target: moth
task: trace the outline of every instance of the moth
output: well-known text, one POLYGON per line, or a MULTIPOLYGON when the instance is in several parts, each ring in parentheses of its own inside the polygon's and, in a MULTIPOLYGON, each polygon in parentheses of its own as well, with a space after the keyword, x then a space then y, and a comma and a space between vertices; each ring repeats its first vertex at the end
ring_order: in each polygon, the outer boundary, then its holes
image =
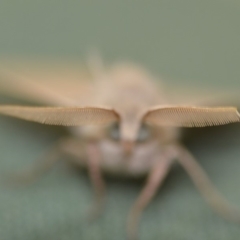
POLYGON ((61 139, 55 144, 41 164, 25 174, 24 178, 34 178, 50 168, 58 161, 60 155, 65 154, 71 156, 79 166, 87 168, 95 195, 95 200, 92 209, 92 216, 98 216, 104 203, 106 188, 104 178, 104 173, 115 175, 121 177, 146 177, 146 182, 140 194, 129 213, 127 221, 127 237, 132 240, 137 238, 138 225, 143 211, 160 188, 174 163, 179 163, 186 171, 208 204, 219 214, 225 218, 240 223, 240 214, 238 210, 224 199, 213 185, 204 171, 192 155, 181 143, 181 128, 204 127, 228 124, 240 121, 240 115, 235 107, 210 107, 193 103, 183 104, 170 102, 154 77, 137 65, 129 63, 119 63, 107 68, 103 67, 101 63, 95 64, 90 64, 88 71, 82 71, 78 65, 52 65, 38 68, 33 64, 11 65, 8 68, 2 64, 0 75, 0 92, 41 106, 31 105, 27 106, 19 105, 0 105, 0 114, 48 125, 58 125, 67 127, 70 133, 69 137, 61 139))

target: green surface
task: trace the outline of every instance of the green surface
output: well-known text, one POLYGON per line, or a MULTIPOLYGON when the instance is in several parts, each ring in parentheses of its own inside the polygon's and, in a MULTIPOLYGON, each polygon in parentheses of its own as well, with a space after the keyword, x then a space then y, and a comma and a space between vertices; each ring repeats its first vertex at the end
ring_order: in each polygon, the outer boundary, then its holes
MULTIPOLYGON (((138 62, 172 82, 182 81, 183 86, 191 85, 197 87, 201 85, 219 88, 240 88, 240 26, 240 2, 232 0, 168 1, 63 1, 10 1, 0 0, 0 56, 42 56, 66 58, 84 59, 90 49, 99 49, 108 63, 126 59, 138 62)), ((103 216, 93 224, 89 225, 86 221, 87 211, 92 198, 92 191, 86 174, 73 170, 65 164, 61 164, 33 186, 18 189, 0 186, 0 240, 43 240, 47 239, 56 240, 125 239, 125 222, 127 214, 144 183, 108 180, 108 196, 106 210, 103 216)), ((141 239, 188 240, 240 240, 240 227, 222 219, 213 213, 198 194, 188 177, 181 168, 175 168, 153 202, 146 211, 142 220, 140 233, 141 239)), ((239 126, 212 129, 208 131, 195 131, 195 138, 187 143, 196 157, 197 157, 221 192, 230 200, 240 207, 239 173, 240 169, 239 126)), ((0 117, 0 174, 4 175, 19 170, 34 162, 61 134, 57 129, 0 117)))

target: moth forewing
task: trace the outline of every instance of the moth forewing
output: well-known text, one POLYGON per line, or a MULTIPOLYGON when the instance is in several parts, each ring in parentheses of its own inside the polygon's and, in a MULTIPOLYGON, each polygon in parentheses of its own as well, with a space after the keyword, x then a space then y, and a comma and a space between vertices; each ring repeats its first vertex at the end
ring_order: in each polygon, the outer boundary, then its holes
MULTIPOLYGON (((27 71, 20 68, 16 71, 5 72, 0 77, 0 91, 6 94, 15 95, 19 98, 44 104, 46 107, 37 107, 4 105, 0 106, 0 113, 6 115, 45 124, 68 126, 79 126, 70 129, 70 137, 59 141, 39 169, 45 170, 54 164, 60 152, 77 157, 77 163, 88 168, 90 177, 95 193, 96 199, 92 214, 96 216, 104 202, 105 183, 101 171, 122 176, 137 177, 147 175, 147 180, 144 188, 129 214, 127 228, 129 239, 135 239, 137 234, 137 226, 142 212, 154 196, 166 177, 175 159, 184 167, 209 204, 224 217, 236 221, 240 219, 239 214, 219 195, 202 169, 192 156, 178 141, 178 127, 201 127, 226 124, 239 121, 240 117, 235 107, 204 107, 192 105, 165 105, 169 103, 158 90, 154 82, 154 78, 141 68, 131 64, 120 64, 108 69, 104 72, 96 71, 87 77, 72 66, 62 68, 58 71, 40 70, 27 71), (89 83, 82 88, 81 83, 82 78, 89 78, 89 83), (99 130, 106 133, 99 135, 99 130), (57 84, 58 80, 65 84, 57 84), (99 81, 93 81, 95 77, 99 81), (101 76, 96 76, 97 72, 101 76)), ((37 176, 39 171, 35 168, 34 172, 37 176)))
POLYGON ((38 104, 62 106, 68 105, 72 106, 81 103, 81 105, 89 105, 92 94, 92 75, 83 64, 75 63, 63 63, 56 61, 26 61, 2 60, 0 63, 0 93, 15 98, 29 101, 29 102, 38 104))

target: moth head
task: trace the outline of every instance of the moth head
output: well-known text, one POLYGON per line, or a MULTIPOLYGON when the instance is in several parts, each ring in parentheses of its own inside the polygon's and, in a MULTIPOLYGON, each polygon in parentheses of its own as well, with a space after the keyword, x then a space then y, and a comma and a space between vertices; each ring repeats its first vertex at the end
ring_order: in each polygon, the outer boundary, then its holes
POLYGON ((151 137, 152 133, 153 130, 151 126, 145 123, 138 124, 132 125, 132 127, 128 126, 125 127, 121 122, 115 122, 108 127, 108 134, 111 139, 115 141, 119 141, 124 140, 122 141, 137 142, 143 142, 147 141, 151 137))
POLYGON ((119 114, 120 116, 120 120, 110 125, 107 130, 108 137, 112 140, 122 145, 125 151, 125 152, 130 153, 133 149, 136 144, 145 144, 152 140, 155 136, 155 134, 154 127, 142 121, 142 117, 137 115, 133 115, 132 118, 130 114, 125 115, 123 114, 119 114))

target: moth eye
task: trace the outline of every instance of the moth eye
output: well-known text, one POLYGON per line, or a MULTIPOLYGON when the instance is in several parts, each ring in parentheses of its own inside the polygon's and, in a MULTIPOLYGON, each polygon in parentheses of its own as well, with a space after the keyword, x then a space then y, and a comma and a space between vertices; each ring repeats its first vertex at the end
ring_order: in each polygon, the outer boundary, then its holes
POLYGON ((139 130, 138 134, 137 141, 142 142, 148 140, 151 136, 151 131, 150 127, 145 124, 142 124, 142 125, 139 130))
POLYGON ((114 140, 117 141, 121 140, 120 139, 120 128, 118 123, 115 123, 109 127, 109 132, 108 130, 109 134, 109 137, 114 140))

